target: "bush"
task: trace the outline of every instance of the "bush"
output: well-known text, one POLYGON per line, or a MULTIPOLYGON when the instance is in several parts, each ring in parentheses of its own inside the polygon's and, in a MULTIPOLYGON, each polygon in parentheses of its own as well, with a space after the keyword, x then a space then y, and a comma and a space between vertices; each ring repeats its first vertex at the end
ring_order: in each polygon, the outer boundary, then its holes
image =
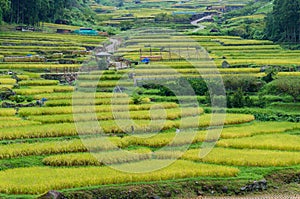
POLYGON ((285 94, 292 96, 295 103, 297 101, 298 97, 300 94, 300 86, 299 88, 300 83, 300 79, 297 77, 281 77, 269 83, 265 88, 265 92, 271 94, 276 94, 280 95, 285 94))
POLYGON ((223 79, 225 87, 227 91, 237 91, 240 87, 243 92, 256 92, 260 90, 263 86, 263 82, 256 77, 252 76, 240 76, 236 75, 234 76, 230 75, 232 76, 224 76, 223 79))

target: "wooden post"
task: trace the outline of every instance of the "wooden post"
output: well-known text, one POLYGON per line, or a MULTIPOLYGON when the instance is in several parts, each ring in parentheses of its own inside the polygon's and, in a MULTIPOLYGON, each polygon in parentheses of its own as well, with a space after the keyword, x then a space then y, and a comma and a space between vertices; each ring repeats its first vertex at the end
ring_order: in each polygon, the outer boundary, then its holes
POLYGON ((142 49, 140 47, 140 58, 142 55, 142 49))
POLYGON ((152 56, 152 48, 150 46, 150 56, 152 56))
POLYGON ((169 60, 171 60, 171 54, 170 45, 169 48, 169 60))

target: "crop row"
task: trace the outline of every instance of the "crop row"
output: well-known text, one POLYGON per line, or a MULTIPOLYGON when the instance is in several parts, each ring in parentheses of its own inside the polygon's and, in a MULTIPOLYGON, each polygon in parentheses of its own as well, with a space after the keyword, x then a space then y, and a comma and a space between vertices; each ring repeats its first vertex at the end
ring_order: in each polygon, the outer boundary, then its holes
MULTIPOLYGON (((107 112, 112 112, 112 110, 121 112, 126 111, 148 110, 153 109, 159 109, 163 108, 166 109, 173 108, 177 108, 179 104, 173 103, 156 103, 155 106, 152 104, 130 105, 126 106, 120 105, 113 105, 113 108, 111 105, 91 106, 76 106, 76 108, 71 107, 73 106, 58 107, 54 107, 26 108, 22 108, 18 111, 20 116, 41 115, 65 114, 80 113, 91 113, 91 111, 96 112, 94 113, 107 112)), ((14 115, 16 110, 10 109, 10 111, 3 111, 1 108, 0 115, 3 114, 7 114, 14 115)))
MULTIPOLYGON (((180 138, 175 132, 169 132, 154 134, 148 134, 147 138, 141 137, 127 136, 121 139, 122 147, 133 145, 138 145, 154 147, 160 147, 168 145, 175 146, 179 146, 192 143, 196 143, 206 141, 214 141, 219 139, 219 135, 223 139, 233 138, 248 137, 253 135, 264 134, 271 134, 284 132, 290 130, 299 129, 300 126, 294 123, 284 122, 261 122, 255 123, 247 124, 235 127, 226 127, 220 130, 222 132, 216 131, 210 131, 206 130, 198 131, 188 131, 190 130, 180 132, 180 138)), ((227 142, 222 140, 220 143, 227 142)))
POLYGON ((223 52, 234 50, 243 50, 241 51, 248 50, 254 50, 252 51, 259 50, 281 50, 282 48, 278 45, 250 45, 248 46, 218 46, 208 47, 207 49, 210 51, 225 51, 223 52))
MULTIPOLYGON (((12 121, 19 121, 23 119, 19 117, 9 116, 0 116, 0 120, 1 122, 12 121)), ((2 110, 1 108, 0 110, 2 110)))
POLYGON ((0 46, 0 50, 20 50, 18 49, 29 51, 44 51, 44 52, 48 51, 55 52, 66 51, 70 52, 76 50, 87 50, 83 47, 75 46, 0 46))
POLYGON ((106 74, 104 73, 100 75, 88 74, 90 75, 81 75, 78 77, 79 81, 84 80, 100 80, 98 81, 105 80, 118 80, 122 78, 124 76, 121 74, 106 74))
POLYGON ((19 143, 4 145, 0 145, 0 159, 12 158, 16 157, 36 155, 59 154, 59 153, 82 152, 87 152, 88 150, 99 151, 107 151, 116 149, 120 139, 116 137, 112 137, 105 140, 102 138, 92 138, 78 139, 59 141, 42 142, 28 143, 19 143))
POLYGON ((82 66, 78 64, 45 64, 27 63, 1 63, 0 65, 0 69, 44 69, 67 68, 79 68, 82 66))
MULTIPOLYGON (((81 43, 72 41, 68 41, 48 40, 39 40, 19 38, 3 37, 0 36, 0 43, 1 41, 3 45, 0 48, 1 49, 11 49, 22 49, 21 45, 22 46, 24 46, 24 48, 37 46, 38 47, 48 47, 48 46, 52 47, 56 46, 57 47, 68 47, 66 46, 75 47, 81 47, 86 45, 88 46, 92 44, 97 44, 92 42, 91 42, 84 45, 81 43)), ((99 47, 99 42, 98 45, 99 47)))
POLYGON ((149 159, 152 157, 158 159, 176 159, 180 157, 185 160, 208 163, 238 166, 261 166, 265 167, 276 166, 287 166, 298 165, 300 162, 299 152, 277 151, 250 149, 241 149, 219 148, 219 147, 213 149, 209 154, 201 158, 199 149, 194 149, 186 151, 187 152, 181 151, 171 150, 172 148, 161 150, 151 153, 151 150, 143 149, 139 151, 118 151, 95 153, 81 153, 58 155, 48 157, 43 160, 44 164, 51 166, 77 166, 92 165, 97 166, 105 164, 113 164, 127 162, 132 162, 138 160, 149 159))
POLYGON ((49 100, 68 99, 77 99, 84 98, 88 99, 93 98, 125 98, 129 96, 125 93, 114 93, 100 92, 92 93, 76 92, 72 93, 68 92, 69 93, 57 93, 45 94, 34 95, 34 99, 37 99, 46 98, 49 100))
MULTIPOLYGON (((297 165, 300 163, 300 159, 299 152, 273 151, 268 150, 238 149, 214 148, 209 154, 202 158, 199 157, 201 153, 199 149, 194 149, 186 151, 183 155, 182 159, 202 162, 218 164, 226 165, 243 166, 262 166, 266 167, 273 166, 288 166, 297 165)), ((182 152, 178 151, 161 151, 154 154, 155 157, 159 159, 167 159, 179 157, 182 152)))
POLYGON ((18 84, 21 86, 43 86, 58 85, 59 81, 57 80, 28 80, 24 81, 20 81, 18 84))
POLYGON ((249 124, 248 124, 241 126, 226 128, 224 128, 222 134, 222 138, 231 138, 248 137, 253 136, 259 134, 271 134, 283 132, 298 129, 300 128, 300 125, 296 123, 288 122, 257 122, 249 124))
MULTIPOLYGON (((108 105, 112 104, 112 106, 115 105, 119 105, 123 104, 124 105, 129 104, 133 104, 133 101, 129 98, 98 98, 94 99, 82 98, 79 98, 75 99, 60 99, 48 101, 45 105, 49 107, 60 106, 69 106, 74 105, 72 106, 85 105, 108 105)), ((144 98, 146 103, 148 100, 145 98, 144 98)))
POLYGON ((16 114, 16 110, 14 109, 8 109, 0 108, 0 116, 14 116, 16 114))
POLYGON ((134 71, 137 75, 141 75, 145 74, 150 75, 156 75, 175 74, 213 74, 218 72, 223 73, 258 73, 260 72, 260 68, 233 68, 225 69, 221 68, 213 70, 210 68, 194 69, 196 68, 182 69, 170 69, 167 68, 163 69, 137 69, 134 71))
MULTIPOLYGON (((147 133, 156 132, 169 129, 176 128, 184 129, 189 128, 206 127, 211 125, 214 126, 218 126, 223 124, 223 121, 221 120, 212 119, 212 115, 206 114, 200 117, 185 117, 180 120, 174 120, 176 121, 168 120, 130 120, 126 119, 101 121, 87 122, 77 122, 76 125, 73 123, 51 124, 35 125, 29 125, 25 127, 4 128, 0 129, 0 140, 11 139, 26 138, 49 137, 54 137, 69 136, 78 135, 78 130, 80 134, 99 134, 108 133, 113 134, 134 132, 135 133, 147 133)), ((232 114, 227 114, 224 123, 225 125, 232 124, 238 124, 250 122, 254 120, 254 118, 252 115, 232 114)), ((224 117, 222 114, 215 117, 217 118, 224 117)))
POLYGON ((176 74, 170 75, 172 74, 162 75, 154 75, 150 74, 140 75, 136 75, 137 82, 138 81, 142 81, 144 80, 145 82, 150 81, 156 81, 177 79, 184 78, 198 78, 196 79, 203 78, 204 80, 215 79, 220 79, 224 77, 247 77, 251 76, 252 77, 263 77, 267 75, 264 73, 245 73, 227 74, 218 74, 218 70, 216 68, 215 72, 217 74, 176 74))
POLYGON ((300 76, 300 72, 280 72, 276 75, 279 76, 298 76, 296 77, 300 76))
POLYGON ((280 57, 284 59, 297 59, 299 54, 299 52, 295 52, 293 53, 284 51, 272 52, 259 52, 251 51, 253 52, 235 51, 237 52, 224 53, 220 52, 216 52, 214 57, 217 58, 223 57, 223 56, 227 58, 228 59, 249 59, 250 56, 251 58, 252 59, 278 59, 278 57, 280 57), (275 55, 277 56, 274 56, 275 55))
POLYGON ((166 109, 168 110, 160 109, 155 109, 150 111, 146 110, 140 111, 118 112, 119 111, 111 112, 103 112, 95 114, 94 112, 87 114, 61 114, 59 115, 31 116, 27 119, 37 121, 44 123, 59 123, 79 121, 105 120, 122 119, 131 119, 140 120, 149 119, 156 120, 165 119, 172 120, 177 119, 183 117, 198 115, 204 111, 200 107, 199 109, 195 108, 186 108, 182 109, 176 108, 174 109, 166 109))
POLYGON ((11 84, 12 85, 16 83, 16 80, 11 78, 0 78, 0 84, 10 85, 11 84))
POLYGON ((117 81, 81 81, 79 80, 77 84, 77 85, 79 88, 82 87, 93 87, 91 88, 98 87, 107 87, 124 86, 133 86, 133 81, 121 81, 123 80, 117 81))
POLYGON ((10 32, 9 34, 5 33, 1 33, 0 36, 0 38, 5 39, 27 40, 42 41, 52 41, 64 42, 69 41, 67 42, 84 43, 99 43, 103 42, 106 38, 102 37, 94 37, 79 35, 71 34, 73 35, 65 34, 51 34, 37 33, 35 32, 34 34, 30 33, 16 33, 18 32, 12 33, 10 32))
POLYGON ((23 95, 33 95, 45 93, 63 92, 70 92, 74 91, 74 87, 70 86, 62 86, 56 85, 58 86, 32 86, 31 88, 27 88, 15 89, 16 94, 23 95))
POLYGON ((241 66, 258 65, 271 65, 276 66, 281 65, 285 66, 296 65, 294 64, 299 65, 300 63, 300 59, 292 59, 292 60, 288 58, 284 59, 284 58, 277 59, 279 58, 276 58, 272 59, 229 59, 227 60, 230 65, 235 66, 233 65, 241 66))
POLYGON ((11 119, 10 121, 9 116, 5 121, 0 119, 0 128, 4 128, 17 127, 24 127, 32 125, 36 125, 40 124, 40 122, 27 120, 19 120, 11 119))
MULTIPOLYGON (((68 168, 35 167, 27 168, 22 168, 0 171, 0 192, 14 194, 40 194, 50 190, 58 190, 67 188, 82 187, 107 184, 117 184, 133 182, 170 180, 194 177, 206 176, 215 177, 226 177, 235 176, 240 172, 236 168, 206 164, 196 163, 190 161, 178 160, 173 164, 163 169, 152 172, 135 174, 117 171, 116 169, 105 167, 90 167, 68 168)), ((158 165, 167 165, 171 162, 167 160, 146 160, 142 162, 122 164, 118 166, 119 169, 131 171, 140 170, 143 172, 142 168, 157 168, 158 165)))
POLYGON ((300 139, 299 137, 295 135, 283 134, 274 134, 270 135, 258 135, 256 136, 237 139, 230 139, 222 140, 218 142, 218 146, 228 147, 241 148, 262 149, 284 150, 291 150, 300 151, 300 144, 299 146, 300 139))
POLYGON ((264 40, 249 40, 245 39, 247 40, 242 39, 244 40, 239 39, 235 40, 236 39, 215 39, 217 40, 213 40, 211 41, 216 41, 221 43, 222 45, 227 46, 244 46, 242 47, 249 45, 272 45, 273 43, 272 41, 264 40))
MULTIPOLYGON (((208 131, 184 130, 177 134, 175 132, 168 132, 155 134, 139 135, 130 135, 122 138, 118 137, 110 137, 106 140, 99 138, 82 138, 82 140, 75 139, 66 141, 55 141, 31 143, 21 143, 6 145, 0 145, 0 158, 8 158, 32 155, 40 155, 61 153, 74 152, 87 152, 87 146, 89 150, 112 150, 118 147, 125 148, 129 146, 161 147, 168 146, 181 146, 193 143, 197 143, 205 141, 212 141, 208 139, 218 140, 219 133, 208 131)), ((299 150, 297 143, 300 140, 294 136, 282 134, 274 134, 270 135, 262 135, 259 137, 239 139, 226 139, 218 142, 218 146, 227 146, 239 148, 250 148, 248 144, 254 143, 252 148, 273 149, 280 149, 284 146, 286 150, 299 150), (262 141, 252 141, 256 139, 261 137, 262 141), (283 143, 282 139, 290 142, 283 143), (266 138, 266 141, 262 140, 266 138), (238 140, 235 142, 232 140, 238 140), (236 145, 240 143, 240 146, 236 145)), ((236 127, 228 127, 223 129, 223 132, 234 130, 236 127)), ((255 134, 261 133, 261 129, 258 128, 264 125, 257 127, 255 134)), ((277 122, 266 122, 265 125, 267 124, 271 125, 277 122)), ((240 130, 244 129, 246 128, 240 125, 240 130)), ((57 127, 62 127, 62 125, 54 125, 57 127)), ((221 138, 224 138, 223 133, 221 133, 221 138)), ((44 130, 44 124, 40 127, 44 130)), ((69 125, 65 125, 67 129, 69 125)), ((239 135, 239 132, 235 133, 239 135)), ((34 130, 36 129, 30 128, 34 130)))
POLYGON ((88 165, 99 166, 110 164, 118 164, 122 163, 139 161, 143 160, 150 159, 152 155, 152 151, 149 149, 136 149, 138 150, 127 151, 123 150, 123 151, 116 150, 118 151, 112 151, 93 153, 78 153, 58 155, 51 156, 43 159, 43 163, 46 165, 53 166, 84 166, 88 165))
POLYGON ((34 55, 38 54, 35 52, 34 52, 27 50, 19 50, 15 51, 11 50, 7 51, 9 50, 0 50, 0 55, 1 53, 0 60, 2 60, 5 58, 3 57, 12 56, 24 56, 29 54, 34 55))
POLYGON ((9 140, 23 138, 32 138, 51 137, 74 136, 78 135, 78 130, 82 134, 94 134, 113 133, 111 134, 119 133, 132 132, 132 129, 134 129, 136 133, 141 133, 154 132, 162 130, 165 130, 179 126, 177 123, 169 120, 155 120, 155 122, 151 122, 150 120, 117 120, 119 121, 111 120, 105 121, 100 121, 100 127, 97 121, 91 122, 79 122, 75 124, 73 123, 50 124, 38 125, 29 125, 24 127, 4 128, 0 129, 0 140, 8 139, 9 140))
POLYGON ((0 84, 0 89, 4 89, 2 88, 8 89, 6 88, 10 89, 13 89, 14 85, 9 84, 9 85, 4 84, 0 84))

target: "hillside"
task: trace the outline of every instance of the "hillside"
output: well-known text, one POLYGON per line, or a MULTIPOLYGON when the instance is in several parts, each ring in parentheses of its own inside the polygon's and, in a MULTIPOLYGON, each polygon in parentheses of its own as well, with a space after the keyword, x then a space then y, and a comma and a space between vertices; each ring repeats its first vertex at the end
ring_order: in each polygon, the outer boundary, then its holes
POLYGON ((89 1, 83 0, 59 0, 55 1, 47 0, 31 0, 27 1, 13 0, 1 0, 0 3, 1 6, 0 11, 0 17, 3 21, 7 23, 11 23, 31 25, 39 25, 40 22, 48 22, 63 21, 67 24, 79 25, 84 24, 94 24, 94 13, 90 10, 89 5, 89 1))
POLYGON ((258 0, 223 0, 164 0, 93 0, 88 1, 76 0, 43 1, 39 0, 20 1, 0 0, 3 22, 0 28, 0 198, 9 199, 95 198, 130 199, 217 198, 299 198, 300 154, 300 50, 291 50, 298 45, 288 23, 283 32, 290 41, 278 40, 268 40, 268 30, 278 30, 275 22, 274 29, 269 29, 270 19, 277 11, 280 1, 258 0))

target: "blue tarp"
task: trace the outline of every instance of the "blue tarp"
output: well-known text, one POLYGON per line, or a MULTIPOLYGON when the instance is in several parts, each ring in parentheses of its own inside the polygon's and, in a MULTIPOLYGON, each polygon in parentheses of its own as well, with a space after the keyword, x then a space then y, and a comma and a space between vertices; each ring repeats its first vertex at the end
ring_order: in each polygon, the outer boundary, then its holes
POLYGON ((146 64, 150 62, 150 59, 149 58, 145 58, 140 62, 145 63, 146 63, 146 64))
POLYGON ((98 32, 99 31, 93 30, 87 30, 83 29, 85 30, 75 30, 74 33, 84 35, 95 35, 93 36, 99 35, 98 32))

